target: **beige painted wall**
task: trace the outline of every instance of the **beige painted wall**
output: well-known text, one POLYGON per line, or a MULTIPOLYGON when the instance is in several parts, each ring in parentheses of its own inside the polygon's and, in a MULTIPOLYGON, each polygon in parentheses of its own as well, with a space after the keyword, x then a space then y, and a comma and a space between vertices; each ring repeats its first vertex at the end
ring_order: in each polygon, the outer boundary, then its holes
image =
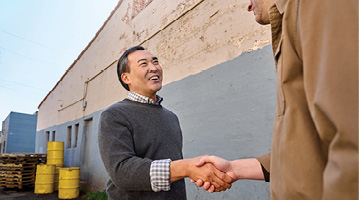
POLYGON ((127 92, 123 89, 118 80, 116 72, 116 61, 126 48, 137 45, 142 45, 159 58, 164 70, 164 84, 179 80, 190 75, 198 73, 215 65, 232 59, 245 52, 260 48, 270 43, 270 26, 259 26, 254 20, 253 14, 246 11, 247 0, 173 0, 169 1, 163 0, 143 1, 150 2, 147 6, 135 4, 133 0, 123 0, 111 18, 76 62, 63 78, 44 100, 39 108, 37 131, 69 121, 75 120, 105 108, 115 102, 121 100, 127 96, 127 92), (84 102, 88 103, 84 109, 84 102))

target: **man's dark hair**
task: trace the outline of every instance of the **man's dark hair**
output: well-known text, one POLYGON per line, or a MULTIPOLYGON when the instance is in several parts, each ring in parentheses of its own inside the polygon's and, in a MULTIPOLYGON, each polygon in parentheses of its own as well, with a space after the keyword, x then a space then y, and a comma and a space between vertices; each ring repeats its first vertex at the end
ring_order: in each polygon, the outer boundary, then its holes
POLYGON ((144 50, 146 49, 141 46, 135 46, 126 50, 122 55, 118 61, 117 68, 117 72, 119 80, 124 88, 129 91, 129 87, 126 83, 125 84, 121 78, 122 73, 128 72, 129 74, 130 70, 130 69, 128 65, 128 60, 127 56, 131 53, 138 50, 144 50))

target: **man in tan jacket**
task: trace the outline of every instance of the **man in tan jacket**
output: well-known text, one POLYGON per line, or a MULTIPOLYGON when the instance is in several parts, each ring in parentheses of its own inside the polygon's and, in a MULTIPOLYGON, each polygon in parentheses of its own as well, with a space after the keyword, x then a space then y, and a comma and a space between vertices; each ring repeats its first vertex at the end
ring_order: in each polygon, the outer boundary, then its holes
MULTIPOLYGON (((271 152, 253 159, 241 159, 233 161, 229 161, 213 156, 205 157, 197 165, 199 166, 206 162, 211 162, 219 169, 225 171, 236 180, 241 179, 264 179, 270 182, 270 190, 271 199, 282 199, 286 200, 307 199, 314 200, 327 199, 358 199, 358 1, 354 0, 343 1, 331 0, 318 0, 314 1, 302 0, 250 0, 247 11, 253 11, 256 21, 261 24, 271 24, 272 36, 272 42, 277 74, 277 103, 272 140, 271 152)), ((205 182, 203 186, 206 190, 212 191, 214 187, 205 182)), ((202 186, 202 182, 197 180, 197 185, 202 186)))

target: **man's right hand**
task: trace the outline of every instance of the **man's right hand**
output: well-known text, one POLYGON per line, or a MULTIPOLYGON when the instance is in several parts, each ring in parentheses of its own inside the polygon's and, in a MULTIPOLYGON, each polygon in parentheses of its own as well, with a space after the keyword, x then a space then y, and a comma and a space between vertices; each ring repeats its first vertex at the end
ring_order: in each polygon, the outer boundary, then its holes
MULTIPOLYGON (((232 179, 232 183, 233 182, 239 179, 238 178, 233 169, 232 164, 230 161, 214 156, 204 155, 206 156, 201 156, 199 161, 196 164, 197 167, 200 167, 206 164, 212 163, 217 169, 223 172, 232 179)), ((221 189, 219 188, 207 181, 202 180, 204 179, 199 179, 196 181, 193 179, 189 180, 192 182, 196 182, 197 187, 203 187, 204 190, 211 192, 216 192, 221 189)))
MULTIPOLYGON (((264 180, 264 176, 262 170, 260 162, 255 158, 242 159, 238 159, 233 161, 229 161, 215 156, 210 156, 206 155, 201 157, 200 159, 196 164, 198 167, 203 165, 206 163, 211 163, 219 170, 226 173, 230 177, 231 177, 233 181, 237 181, 239 179, 263 180, 264 180)), ((197 186, 201 187, 205 190, 211 192, 215 191, 213 184, 200 179, 196 181, 197 186)), ((193 178, 190 182, 194 182, 193 178)))
MULTIPOLYGON (((208 162, 206 163, 202 163, 202 161, 206 161, 206 156, 199 156, 201 157, 193 158, 189 164, 190 168, 189 173, 189 177, 193 180, 200 180, 206 182, 214 187, 214 191, 218 192, 223 191, 224 191, 231 188, 231 183, 235 181, 233 178, 221 170, 215 167, 212 163, 208 162), (202 177, 206 177, 206 180, 202 179, 202 177), (196 165, 197 163, 201 163, 200 165, 196 165)), ((211 192, 213 192, 212 189, 211 192)))
POLYGON ((208 182, 208 184, 212 185, 213 191, 209 190, 211 192, 215 191, 219 192, 231 188, 231 183, 234 181, 232 177, 229 176, 225 173, 218 169, 210 163, 204 163, 200 165, 196 166, 196 163, 200 163, 203 156, 194 158, 172 161, 170 165, 170 181, 172 182, 180 179, 186 177, 188 177, 195 181, 199 180, 201 181, 208 182))

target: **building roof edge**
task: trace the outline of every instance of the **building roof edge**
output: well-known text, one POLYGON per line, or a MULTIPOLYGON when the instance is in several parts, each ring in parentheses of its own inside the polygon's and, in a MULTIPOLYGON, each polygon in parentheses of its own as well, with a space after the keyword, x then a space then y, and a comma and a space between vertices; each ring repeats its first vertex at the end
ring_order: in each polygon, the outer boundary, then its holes
POLYGON ((38 109, 40 108, 43 103, 48 97, 56 88, 59 84, 64 78, 67 74, 82 56, 95 40, 103 29, 108 22, 112 17, 119 7, 122 4, 123 0, 119 0, 118 4, 117 5, 113 10, 110 15, 101 27, 97 32, 93 39, 92 39, 86 47, 80 54, 77 59, 73 62, 60 79, 53 88, 45 97, 41 102, 38 107, 38 109))

